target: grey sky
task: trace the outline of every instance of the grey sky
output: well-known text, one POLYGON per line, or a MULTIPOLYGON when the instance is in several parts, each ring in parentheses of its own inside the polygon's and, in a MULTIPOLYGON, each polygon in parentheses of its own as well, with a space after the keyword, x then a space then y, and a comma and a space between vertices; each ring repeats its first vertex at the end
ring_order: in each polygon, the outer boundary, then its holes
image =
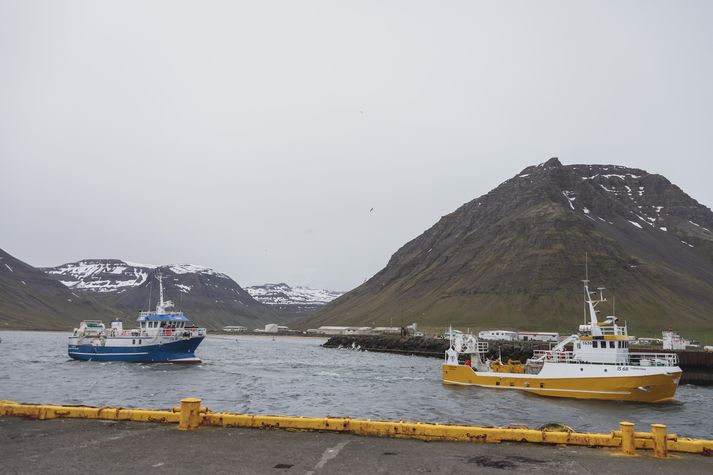
POLYGON ((34 265, 55 265, 83 258, 112 257, 151 263, 197 263, 228 273, 242 285, 272 281, 348 290, 380 270, 394 251, 456 207, 484 193, 531 164, 556 156, 564 163, 614 163, 663 174, 705 205, 713 205, 713 27, 712 1, 384 1, 115 1, 0 1, 0 247, 34 265))

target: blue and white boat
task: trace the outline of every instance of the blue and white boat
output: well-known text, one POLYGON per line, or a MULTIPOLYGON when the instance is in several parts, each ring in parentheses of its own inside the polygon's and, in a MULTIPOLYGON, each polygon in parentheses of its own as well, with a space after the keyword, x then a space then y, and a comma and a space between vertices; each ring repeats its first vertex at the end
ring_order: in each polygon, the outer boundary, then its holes
POLYGON ((156 311, 140 312, 138 320, 140 328, 125 330, 121 321, 117 319, 111 322, 111 326, 108 330, 102 321, 94 320, 84 320, 69 338, 68 351, 69 356, 74 359, 88 361, 164 362, 193 364, 202 362, 195 354, 195 350, 206 336, 206 328, 198 328, 181 312, 169 311, 173 306, 172 301, 164 301, 162 281, 162 276, 158 274, 160 293, 156 311))

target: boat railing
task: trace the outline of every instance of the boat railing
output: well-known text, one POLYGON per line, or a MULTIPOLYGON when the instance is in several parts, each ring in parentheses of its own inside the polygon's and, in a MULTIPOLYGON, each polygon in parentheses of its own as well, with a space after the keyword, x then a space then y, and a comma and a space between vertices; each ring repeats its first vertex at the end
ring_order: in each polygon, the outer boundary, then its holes
MULTIPOLYGON (((156 311, 139 311, 139 316, 143 317, 148 316, 156 315, 156 311)), ((183 312, 178 311, 180 312, 169 312, 161 313, 161 315, 182 316, 184 316, 183 312)))
POLYGON ((574 362, 574 352, 570 351, 537 350, 533 350, 533 359, 543 361, 563 363, 567 363, 574 362))
POLYGON ((132 337, 151 338, 165 336, 185 336, 184 333, 188 333, 190 337, 200 337, 206 335, 206 328, 190 327, 183 328, 169 328, 153 330, 127 329, 128 330, 112 330, 109 332, 109 336, 116 337, 132 337))
POLYGON ((604 336, 626 336, 627 334, 625 326, 613 325, 607 325, 605 326, 600 326, 599 328, 604 336))
MULTIPOLYGON (((587 364, 614 364, 632 366, 678 366, 678 355, 674 353, 636 353, 620 354, 616 355, 616 361, 612 362, 602 361, 586 361, 581 359, 581 357, 575 357, 574 351, 533 350, 533 362, 542 361, 560 363, 587 364)), ((594 356, 592 353, 587 356, 594 356)))
POLYGON ((477 340, 475 341, 468 341, 464 346, 463 351, 459 351, 462 353, 477 354, 487 354, 489 347, 488 342, 485 342, 477 340))
POLYGON ((674 353, 629 353, 629 365, 634 366, 678 366, 678 355, 674 353))

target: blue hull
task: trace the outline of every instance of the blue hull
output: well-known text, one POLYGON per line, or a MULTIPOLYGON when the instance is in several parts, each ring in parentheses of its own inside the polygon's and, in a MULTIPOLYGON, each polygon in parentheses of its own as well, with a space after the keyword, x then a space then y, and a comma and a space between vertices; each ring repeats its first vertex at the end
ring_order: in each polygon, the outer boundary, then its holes
POLYGON ((84 361, 101 361, 149 362, 199 363, 200 359, 195 356, 195 350, 202 341, 204 337, 197 337, 184 340, 176 341, 159 345, 138 345, 115 347, 84 345, 69 345, 68 353, 71 358, 84 361))

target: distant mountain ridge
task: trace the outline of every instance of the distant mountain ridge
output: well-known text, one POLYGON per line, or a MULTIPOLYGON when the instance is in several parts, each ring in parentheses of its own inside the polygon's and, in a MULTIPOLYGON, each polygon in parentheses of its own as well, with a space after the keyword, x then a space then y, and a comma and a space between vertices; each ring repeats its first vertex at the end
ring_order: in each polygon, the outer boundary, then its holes
POLYGON ((277 308, 282 312, 298 314, 307 314, 315 311, 343 294, 342 292, 298 286, 292 287, 285 283, 270 283, 262 285, 246 287, 245 290, 255 299, 263 304, 273 306, 277 308))
POLYGON ((0 329, 26 329, 71 330, 80 320, 95 318, 99 315, 106 319, 122 316, 120 312, 100 302, 91 294, 73 291, 42 271, 14 257, 0 248, 0 329))
MULTIPOLYGON (((99 292, 115 292, 122 293, 133 287, 139 287, 145 283, 150 275, 154 274, 161 266, 150 264, 139 264, 124 260, 110 259, 88 259, 55 267, 43 268, 46 273, 60 277, 60 281, 69 288, 99 292)), ((194 274, 201 274, 209 276, 214 276, 225 279, 231 279, 226 275, 206 267, 193 264, 175 264, 162 267, 175 275, 194 274)), ((180 292, 188 293, 191 289, 187 287, 179 287, 180 292)))
POLYGON ((215 329, 228 325, 243 325, 256 329, 267 323, 282 323, 290 320, 289 316, 282 316, 272 308, 257 301, 227 275, 203 266, 192 264, 173 264, 160 266, 151 264, 141 264, 115 259, 86 259, 80 261, 42 269, 49 275, 76 292, 89 293, 101 302, 124 313, 129 318, 133 318, 138 311, 152 308, 158 300, 158 284, 155 277, 158 272, 162 273, 166 298, 174 301, 177 309, 183 311, 197 323, 215 329))
POLYGON ((269 284, 251 287, 249 293, 227 275, 207 267, 193 264, 172 264, 168 265, 142 264, 120 259, 86 259, 53 267, 35 268, 0 250, 0 329, 53 329, 68 330, 75 327, 82 319, 101 319, 106 321, 119 317, 131 322, 136 318, 139 311, 153 309, 158 299, 157 272, 163 275, 165 298, 174 302, 175 306, 198 324, 214 330, 229 325, 244 325, 251 329, 261 328, 268 323, 280 323, 289 324, 312 313, 341 293, 283 284, 269 284))
POLYGON ((582 302, 581 280, 583 276, 585 252, 590 256, 590 276, 595 286, 606 285, 615 296, 617 314, 631 323, 633 333, 654 333, 670 326, 685 330, 713 332, 713 213, 662 176, 637 169, 613 165, 563 165, 556 158, 529 167, 486 194, 458 208, 397 251, 383 269, 362 285, 327 305, 304 324, 311 327, 327 324, 382 325, 390 321, 417 322, 423 326, 459 325, 484 328, 503 327, 530 329, 574 331, 581 318, 582 302))

